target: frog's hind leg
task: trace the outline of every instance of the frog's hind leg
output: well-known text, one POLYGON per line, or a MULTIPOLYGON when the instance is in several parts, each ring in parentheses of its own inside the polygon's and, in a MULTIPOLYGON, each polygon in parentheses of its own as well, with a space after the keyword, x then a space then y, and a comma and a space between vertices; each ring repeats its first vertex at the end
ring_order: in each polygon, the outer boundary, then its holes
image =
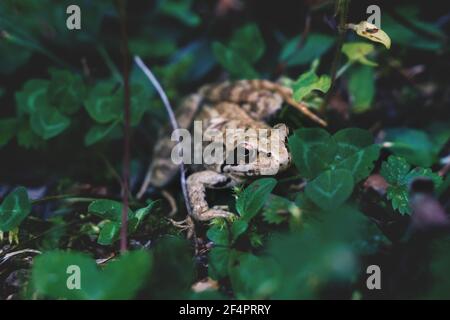
POLYGON ((193 218, 198 221, 205 221, 220 217, 225 218, 229 217, 233 214, 227 211, 227 208, 221 206, 217 206, 210 208, 206 200, 206 189, 214 189, 235 186, 236 181, 222 174, 209 170, 197 172, 189 176, 187 180, 187 188, 189 200, 191 205, 193 218))
MULTIPOLYGON (((140 199, 146 192, 150 184, 156 187, 163 187, 171 181, 177 173, 179 166, 172 161, 171 156, 173 147, 177 144, 177 141, 172 141, 171 136, 173 129, 170 127, 166 127, 160 134, 153 151, 153 159, 148 169, 140 190, 137 194, 137 198, 140 199)), ((199 109, 202 102, 202 96, 198 94, 191 94, 185 98, 180 106, 176 111, 176 117, 178 125, 180 129, 188 129, 191 125, 193 120, 199 109)))

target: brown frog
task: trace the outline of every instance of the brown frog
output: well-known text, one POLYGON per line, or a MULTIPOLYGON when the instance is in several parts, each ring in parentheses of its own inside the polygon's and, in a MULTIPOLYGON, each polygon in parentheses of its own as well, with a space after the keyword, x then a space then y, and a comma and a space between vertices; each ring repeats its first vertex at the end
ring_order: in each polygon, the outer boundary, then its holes
MULTIPOLYGON (((192 127, 193 120, 202 122, 200 126, 194 126, 194 130, 202 130, 204 138, 208 144, 218 142, 223 144, 223 160, 212 164, 193 165, 193 173, 187 177, 187 190, 194 220, 202 221, 208 220, 218 217, 227 217, 231 215, 227 208, 222 206, 210 207, 206 200, 206 188, 229 188, 243 182, 248 178, 263 175, 268 172, 275 174, 288 168, 290 164, 290 155, 286 146, 287 142, 288 130, 284 124, 278 124, 273 127, 269 126, 266 121, 281 109, 283 102, 287 102, 298 109, 312 120, 322 125, 327 125, 324 121, 314 114, 304 105, 292 100, 292 90, 279 84, 265 80, 242 80, 203 86, 199 91, 186 97, 177 111, 177 120, 180 128, 188 129, 192 127), (256 131, 261 129, 265 130, 268 141, 243 138, 239 135, 247 135, 250 130, 256 131), (235 133, 234 139, 230 141, 223 142, 223 137, 219 139, 217 135, 208 136, 208 132, 231 132, 235 133), (235 159, 237 148, 242 148, 244 159, 235 159), (276 152, 273 152, 273 145, 277 146, 276 152)), ((170 133, 166 130, 161 135, 154 149, 153 159, 138 197, 142 196, 150 184, 156 187, 163 187, 177 174, 178 166, 171 158, 173 149, 177 142, 171 140, 170 133)))

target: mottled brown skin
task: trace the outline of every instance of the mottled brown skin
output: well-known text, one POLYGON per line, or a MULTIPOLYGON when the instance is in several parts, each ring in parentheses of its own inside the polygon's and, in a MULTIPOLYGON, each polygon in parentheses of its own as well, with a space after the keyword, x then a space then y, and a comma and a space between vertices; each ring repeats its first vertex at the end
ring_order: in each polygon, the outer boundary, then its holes
MULTIPOLYGON (((285 170, 290 164, 290 156, 285 143, 288 133, 287 127, 283 124, 279 124, 271 128, 265 121, 281 108, 283 102, 287 102, 297 108, 314 121, 326 126, 326 123, 308 110, 305 106, 296 102, 292 98, 292 90, 275 83, 264 80, 242 80, 234 82, 225 82, 214 85, 206 85, 197 92, 188 96, 177 110, 177 119, 180 128, 189 128, 194 119, 202 121, 202 129, 205 134, 212 129, 223 132, 227 129, 243 129, 244 134, 247 129, 267 129, 270 135, 272 129, 281 129, 282 134, 278 137, 280 149, 276 156, 259 145, 249 142, 245 144, 245 149, 258 155, 258 163, 243 163, 204 165, 188 177, 187 182, 188 197, 191 205, 193 218, 200 221, 209 220, 218 217, 227 217, 232 214, 224 207, 210 207, 206 200, 206 189, 223 188, 228 188, 244 181, 248 177, 261 175, 262 169, 275 168, 279 171, 285 170)), ((172 149, 177 143, 170 140, 170 133, 166 130, 159 139, 154 151, 153 160, 142 188, 138 196, 144 193, 149 183, 156 187, 163 187, 177 174, 178 166, 172 162, 171 155, 172 149)), ((225 145, 224 159, 235 150, 237 144, 225 145)))

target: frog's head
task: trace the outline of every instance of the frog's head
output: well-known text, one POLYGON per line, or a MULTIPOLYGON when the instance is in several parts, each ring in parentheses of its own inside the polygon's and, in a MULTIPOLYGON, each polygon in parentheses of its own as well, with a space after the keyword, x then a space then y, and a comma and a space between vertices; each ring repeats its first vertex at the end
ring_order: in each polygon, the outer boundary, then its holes
POLYGON ((221 172, 233 174, 237 176, 247 176, 274 175, 288 168, 290 164, 290 156, 286 144, 288 133, 288 128, 283 124, 276 124, 273 128, 267 129, 267 134, 258 135, 258 139, 248 139, 243 142, 238 144, 231 153, 227 154, 227 161, 221 167, 221 172), (234 158, 230 162, 230 156, 234 158))

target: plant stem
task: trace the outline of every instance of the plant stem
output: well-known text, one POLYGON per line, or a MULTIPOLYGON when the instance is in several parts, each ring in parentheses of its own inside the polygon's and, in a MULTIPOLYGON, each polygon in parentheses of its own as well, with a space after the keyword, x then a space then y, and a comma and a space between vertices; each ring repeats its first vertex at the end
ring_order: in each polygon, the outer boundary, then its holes
POLYGON ((337 76, 337 70, 340 62, 342 51, 342 47, 344 42, 346 30, 346 23, 348 15, 348 11, 350 0, 337 0, 336 6, 336 10, 335 15, 339 15, 338 36, 337 44, 336 49, 333 60, 331 70, 331 86, 324 100, 320 109, 325 110, 329 102, 331 95, 334 90, 337 76))
POLYGON ((121 47, 123 59, 123 73, 124 95, 124 117, 125 115, 124 124, 124 142, 123 165, 123 171, 122 180, 123 178, 122 189, 123 204, 122 213, 122 221, 120 235, 120 251, 123 253, 127 251, 127 230, 128 210, 129 202, 128 197, 129 193, 130 159, 130 97, 129 72, 129 61, 128 38, 127 31, 126 8, 126 0, 118 0, 120 16, 121 32, 121 47))
POLYGON ((354 63, 354 61, 349 61, 343 65, 337 72, 336 75, 336 79, 340 78, 354 63))

